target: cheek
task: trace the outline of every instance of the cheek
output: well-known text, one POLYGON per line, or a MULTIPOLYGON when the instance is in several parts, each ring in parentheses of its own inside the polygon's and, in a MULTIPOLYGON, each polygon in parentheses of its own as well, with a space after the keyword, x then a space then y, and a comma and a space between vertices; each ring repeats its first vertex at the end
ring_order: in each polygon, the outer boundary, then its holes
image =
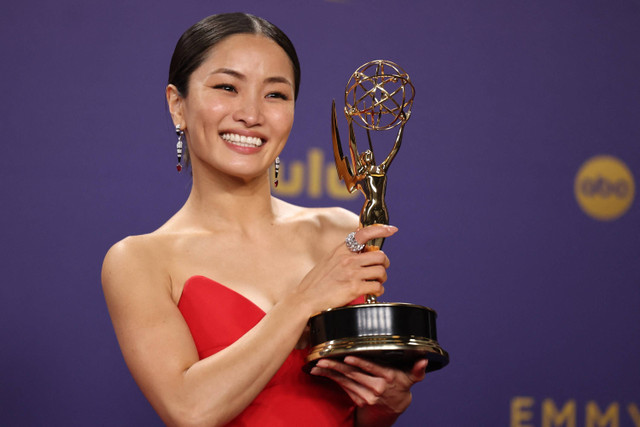
POLYGON ((218 134, 222 120, 226 113, 224 107, 218 104, 211 104, 207 105, 200 105, 190 110, 189 115, 185 116, 187 122, 189 149, 194 153, 198 153, 202 148, 198 147, 209 147, 216 138, 218 134))
POLYGON ((201 116, 200 118, 203 123, 219 123, 222 118, 227 114, 227 110, 226 106, 221 103, 214 103, 216 102, 208 104, 201 109, 201 116))
POLYGON ((276 126, 279 131, 288 135, 293 125, 294 115, 294 108, 286 108, 288 109, 283 109, 277 112, 276 116, 274 118, 274 123, 276 123, 276 126))
POLYGON ((223 102, 218 102, 214 99, 208 99, 204 96, 196 99, 195 95, 187 106, 186 113, 187 113, 186 118, 191 122, 192 126, 196 127, 199 125, 214 123, 219 121, 227 112, 227 107, 223 102))

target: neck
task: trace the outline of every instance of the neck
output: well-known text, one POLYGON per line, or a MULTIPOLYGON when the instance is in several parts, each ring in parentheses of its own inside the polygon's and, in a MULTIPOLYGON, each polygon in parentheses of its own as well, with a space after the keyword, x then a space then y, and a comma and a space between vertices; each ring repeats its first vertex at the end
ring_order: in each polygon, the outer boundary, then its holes
POLYGON ((183 208, 191 222, 208 230, 217 230, 221 228, 228 230, 234 229, 248 231, 252 229, 264 227, 265 224, 273 224, 276 216, 274 200, 271 196, 269 174, 265 172, 263 176, 247 180, 221 175, 194 175, 192 189, 188 199, 183 208))

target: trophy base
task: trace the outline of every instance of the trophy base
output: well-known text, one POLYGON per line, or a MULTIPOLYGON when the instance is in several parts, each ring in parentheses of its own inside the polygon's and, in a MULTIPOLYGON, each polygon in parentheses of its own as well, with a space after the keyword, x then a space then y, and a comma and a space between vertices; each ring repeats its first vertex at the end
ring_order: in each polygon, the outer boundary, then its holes
POLYGON ((409 370, 417 360, 425 358, 429 360, 427 372, 441 369, 449 363, 448 353, 437 343, 435 320, 437 316, 435 311, 429 308, 417 305, 404 303, 375 303, 342 307, 324 311, 309 319, 311 347, 305 366, 307 373, 322 358, 342 359, 350 355, 365 358, 379 364, 409 370))

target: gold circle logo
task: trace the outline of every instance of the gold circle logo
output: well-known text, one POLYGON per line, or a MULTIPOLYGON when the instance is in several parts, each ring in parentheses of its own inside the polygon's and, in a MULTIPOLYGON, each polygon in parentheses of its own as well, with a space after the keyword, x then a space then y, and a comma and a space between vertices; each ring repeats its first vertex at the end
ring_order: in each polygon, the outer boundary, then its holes
POLYGON ((633 201, 635 189, 634 180, 630 171, 622 161, 612 156, 600 155, 588 159, 580 168, 575 178, 574 191, 577 202, 583 211, 592 218, 603 221, 610 221, 621 217, 630 207, 633 201))

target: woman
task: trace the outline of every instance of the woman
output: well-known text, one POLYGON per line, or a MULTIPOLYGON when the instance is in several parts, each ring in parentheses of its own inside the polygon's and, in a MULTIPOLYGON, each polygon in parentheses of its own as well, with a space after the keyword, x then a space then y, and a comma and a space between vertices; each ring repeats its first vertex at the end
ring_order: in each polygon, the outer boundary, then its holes
MULTIPOLYGON (((172 59, 166 95, 171 117, 192 165, 193 187, 185 205, 159 229, 147 235, 128 237, 112 247, 105 258, 102 276, 105 297, 124 358, 138 385, 165 423, 179 425, 391 425, 411 401, 410 386, 423 378, 427 361, 419 361, 409 373, 381 367, 351 356, 343 362, 321 360, 310 376, 301 371, 305 353, 304 328, 310 316, 328 308, 344 305, 365 294, 381 295, 389 261, 382 251, 355 253, 346 248, 344 237, 359 226, 356 216, 339 208, 307 209, 285 203, 270 195, 269 168, 284 147, 292 125, 300 73, 296 53, 287 37, 268 21, 246 14, 213 15, 192 26, 179 40, 172 59)), ((358 243, 394 234, 396 227, 376 226, 358 230, 355 236, 358 243)))

